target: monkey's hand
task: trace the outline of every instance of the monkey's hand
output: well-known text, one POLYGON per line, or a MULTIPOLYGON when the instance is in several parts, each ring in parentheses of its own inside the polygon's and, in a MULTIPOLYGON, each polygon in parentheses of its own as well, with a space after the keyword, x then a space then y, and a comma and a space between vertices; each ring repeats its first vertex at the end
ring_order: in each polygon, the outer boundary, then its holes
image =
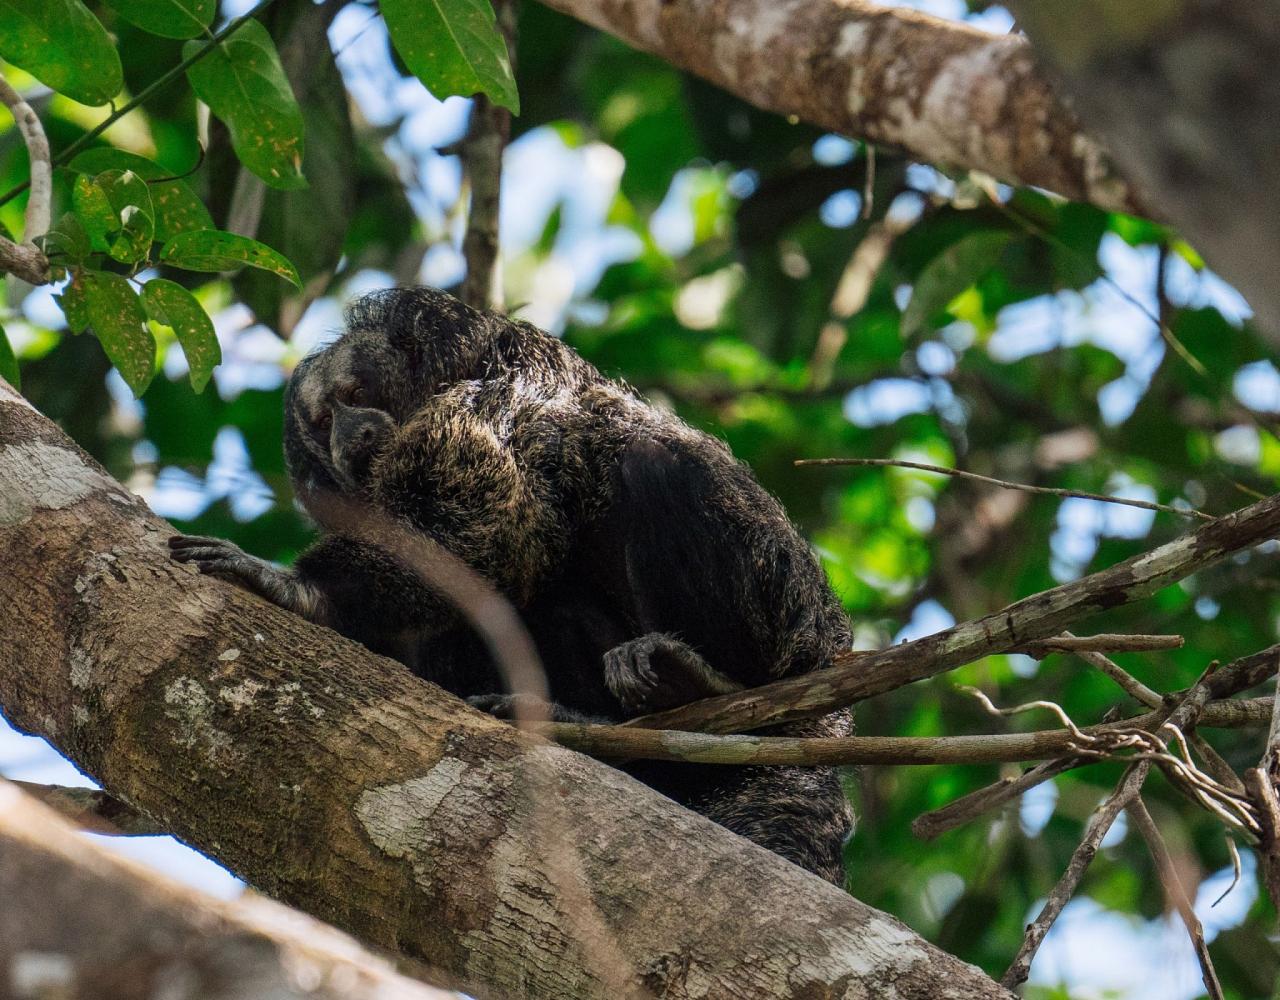
POLYGON ((528 694, 488 694, 471 696, 465 699, 469 705, 502 720, 514 721, 518 714, 533 715, 553 722, 576 723, 582 724, 597 723, 605 724, 612 721, 601 717, 589 716, 554 702, 547 702, 528 694))
POLYGON ((661 633, 650 633, 616 646, 604 654, 605 684, 629 715, 639 715, 671 708, 708 697, 742 690, 742 686, 713 668, 692 648, 675 637, 661 633))
POLYGON ((300 580, 296 574, 245 552, 227 540, 201 536, 171 536, 168 540, 171 556, 175 561, 194 564, 199 572, 235 583, 277 605, 311 620, 320 622, 321 596, 317 590, 300 580))

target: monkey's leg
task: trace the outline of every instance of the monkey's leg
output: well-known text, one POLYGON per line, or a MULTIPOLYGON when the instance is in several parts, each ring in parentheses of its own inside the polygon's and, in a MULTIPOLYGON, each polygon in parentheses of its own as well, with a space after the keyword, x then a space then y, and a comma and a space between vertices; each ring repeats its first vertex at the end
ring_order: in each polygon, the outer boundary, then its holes
POLYGON ((742 690, 742 685, 714 669, 690 646, 670 635, 654 632, 623 643, 604 653, 605 684, 629 714, 647 714, 716 695, 742 690))
POLYGON ((277 566, 263 559, 248 554, 227 540, 200 536, 171 536, 168 542, 174 561, 194 564, 200 572, 233 582, 277 605, 312 621, 319 621, 323 597, 318 589, 305 582, 294 572, 277 566))

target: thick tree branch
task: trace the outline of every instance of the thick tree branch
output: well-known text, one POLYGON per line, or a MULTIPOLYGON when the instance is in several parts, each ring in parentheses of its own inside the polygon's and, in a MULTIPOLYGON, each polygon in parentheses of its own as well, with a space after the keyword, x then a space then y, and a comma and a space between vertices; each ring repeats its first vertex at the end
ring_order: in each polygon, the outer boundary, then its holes
POLYGON ((520 733, 334 634, 170 561, 165 541, 173 532, 0 381, 0 703, 14 724, 45 736, 110 791, 260 888, 358 936, 441 970, 476 994, 521 997, 671 997, 837 995, 864 998, 1007 997, 990 978, 927 944, 896 921, 602 764, 520 733))
POLYGON ((55 815, 10 784, 0 781, 0 926, 0 992, 13 997, 109 997, 113 1000, 144 1000, 173 993, 174 983, 181 983, 181 996, 196 1000, 260 1000, 265 997, 308 997, 317 1000, 444 1000, 455 995, 400 976, 385 959, 372 956, 344 934, 271 901, 252 895, 227 903, 172 882, 149 869, 115 855, 81 837, 55 815))
POLYGON ((544 0, 549 5, 720 86, 759 108, 800 118, 832 131, 898 148, 925 162, 983 171, 1010 183, 1035 185, 1112 210, 1142 212, 1140 200, 1112 168, 1104 152, 1080 130, 1077 120, 1037 68, 1029 45, 1018 35, 997 36, 902 8, 891 9, 863 0, 688 0, 544 0))
POLYGON ((1280 535, 1280 495, 1275 495, 1204 525, 1168 543, 1099 572, 1018 601, 998 611, 914 641, 872 653, 848 653, 836 658, 832 667, 741 692, 705 700, 626 723, 637 727, 722 732, 745 731, 792 719, 814 717, 937 674, 988 655, 1005 652, 1045 638, 1099 612, 1145 598, 1172 583, 1219 562, 1228 555, 1280 535))
POLYGON ((1280 0, 1225 0, 1213 3, 1133 3, 1128 0, 1092 0, 1085 8, 1024 0, 1009 3, 1041 56, 1054 64, 1086 125, 1112 151, 1123 170, 1200 251, 1215 268, 1248 298, 1273 343, 1280 343, 1280 285, 1275 278, 1275 260, 1280 257, 1280 229, 1275 222, 1280 195, 1280 157, 1276 156, 1275 122, 1280 118, 1280 81, 1273 69, 1280 60, 1280 0))

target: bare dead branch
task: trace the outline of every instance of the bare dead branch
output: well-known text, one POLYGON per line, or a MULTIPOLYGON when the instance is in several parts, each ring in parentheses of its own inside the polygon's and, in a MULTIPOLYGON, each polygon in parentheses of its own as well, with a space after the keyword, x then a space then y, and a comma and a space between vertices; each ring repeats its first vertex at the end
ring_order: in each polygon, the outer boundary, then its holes
POLYGON ((1207 992, 1211 1000, 1223 1000, 1223 992, 1209 953, 1202 926, 1194 911, 1191 899, 1179 876, 1177 867, 1159 830, 1139 794, 1128 803, 1126 811, 1145 842, 1158 872, 1169 907, 1177 912, 1182 920, 1193 945, 1207 992))
POLYGON ((1212 521, 1217 520, 1214 516, 1198 510, 1115 496, 1057 488, 1043 487, 1003 480, 958 469, 911 461, 880 458, 826 458, 797 460, 792 464, 803 467, 838 466, 860 466, 905 468, 934 473, 956 478, 979 482, 1005 489, 1041 495, 1085 499, 1212 521))
POLYGON ((1026 644, 1018 650, 1039 659, 1052 653, 1121 652, 1144 652, 1176 649, 1183 647, 1185 640, 1179 635, 1123 634, 1104 633, 1087 636, 1077 636, 1065 634, 1026 644))
MULTIPOLYGON (((777 765, 814 766, 851 765, 917 765, 1010 763, 1050 759, 1072 752, 1082 743, 1137 731, 1152 733, 1167 722, 1168 708, 1123 720, 1092 726, 1020 733, 925 737, 865 737, 819 738, 757 736, 752 734, 716 735, 675 730, 650 730, 626 726, 553 723, 535 725, 536 731, 562 745, 604 760, 645 759, 732 765, 777 765)), ((1204 706, 1200 725, 1263 726, 1271 716, 1271 698, 1236 701, 1214 701, 1204 706)))
POLYGON ((1074 852, 1061 878, 1050 893, 1041 912, 1027 929, 1023 943, 1010 966, 999 982, 1011 991, 1027 980, 1034 955, 1055 921, 1075 893, 1083 877, 1116 817, 1138 794, 1151 766, 1149 761, 1139 761, 1127 769, 1111 796, 1094 811, 1087 825, 1083 839, 1074 852))
POLYGON ((83 830, 104 835, 131 836, 161 835, 171 832, 150 818, 140 813, 119 799, 102 790, 83 787, 38 784, 24 781, 11 781, 15 786, 58 813, 66 820, 83 830))
POLYGON ((1127 693, 1141 704, 1151 708, 1159 707, 1162 703, 1162 698, 1158 693, 1135 678, 1104 654, 1096 650, 1078 650, 1077 655, 1084 661, 1104 673, 1127 693))
MULTIPOLYGON (((1163 545, 1098 572, 1023 599, 987 616, 962 623, 924 638, 872 653, 840 655, 830 668, 780 680, 764 686, 704 700, 626 723, 634 727, 722 732, 746 731, 789 720, 818 716, 995 653, 1001 653, 1050 636, 1095 613, 1141 599, 1232 554, 1280 534, 1280 494, 1207 523, 1163 545)), ((1211 678, 1210 689, 1216 698, 1223 695, 1211 678)), ((1267 666, 1273 672, 1276 653, 1267 666)))

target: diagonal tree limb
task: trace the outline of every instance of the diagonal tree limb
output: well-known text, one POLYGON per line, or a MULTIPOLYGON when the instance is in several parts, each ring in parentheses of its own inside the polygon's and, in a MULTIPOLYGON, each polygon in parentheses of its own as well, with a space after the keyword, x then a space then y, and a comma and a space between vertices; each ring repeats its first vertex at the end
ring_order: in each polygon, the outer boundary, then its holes
POLYGON ((1280 493, 1222 517, 1161 546, 1093 574, 1018 601, 998 611, 914 641, 871 653, 847 653, 836 658, 832 667, 633 720, 626 725, 648 728, 723 732, 746 731, 798 718, 815 717, 990 655, 1005 652, 1055 634, 1094 614, 1148 597, 1164 587, 1212 565, 1231 554, 1280 535, 1280 493))
POLYGON ((994 35, 908 9, 887 7, 860 0, 685 0, 546 0, 548 6, 596 27, 723 88, 755 106, 857 138, 906 151, 913 158, 940 165, 986 172, 1010 183, 1034 185, 1111 210, 1142 212, 1142 202, 1112 168, 1102 149, 1081 131, 1075 116, 1039 70, 1029 45, 1018 35, 994 35))

